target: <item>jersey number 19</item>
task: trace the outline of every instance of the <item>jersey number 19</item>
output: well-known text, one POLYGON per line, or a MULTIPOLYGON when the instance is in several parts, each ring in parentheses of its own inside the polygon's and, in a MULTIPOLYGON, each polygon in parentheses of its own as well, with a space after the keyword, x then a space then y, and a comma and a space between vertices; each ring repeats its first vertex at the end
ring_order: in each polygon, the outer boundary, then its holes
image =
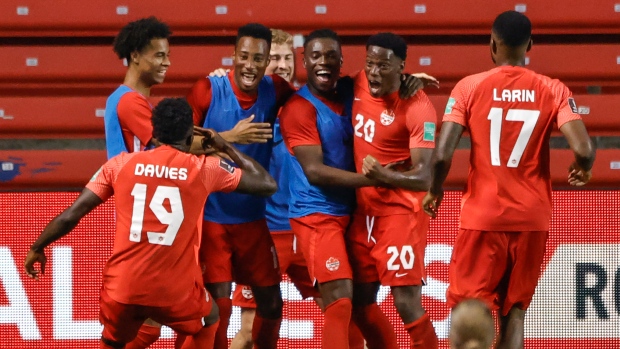
MULTIPOLYGON (((169 246, 173 243, 184 219, 184 214, 179 187, 163 186, 157 186, 156 190, 149 204, 149 207, 159 221, 167 227, 164 233, 154 232, 147 232, 148 243, 169 246), (171 210, 169 213, 162 203, 168 198, 171 210)), ((132 217, 132 221, 130 229, 130 241, 137 242, 141 241, 147 190, 147 184, 136 183, 131 193, 134 198, 132 217)))

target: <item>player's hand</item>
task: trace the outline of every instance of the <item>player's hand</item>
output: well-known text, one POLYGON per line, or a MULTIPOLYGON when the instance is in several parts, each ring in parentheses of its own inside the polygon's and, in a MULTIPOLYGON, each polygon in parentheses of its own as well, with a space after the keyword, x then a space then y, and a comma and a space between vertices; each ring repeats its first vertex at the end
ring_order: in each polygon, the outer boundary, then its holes
POLYGON ((429 190, 423 199, 422 205, 425 213, 433 218, 437 218, 436 217, 438 210, 443 198, 443 191, 437 195, 433 194, 429 190))
POLYGON ((270 123, 253 123, 255 116, 251 114, 251 116, 238 122, 233 129, 226 133, 226 139, 231 142, 240 144, 263 143, 267 143, 273 136, 273 132, 270 123))
POLYGON ((202 128, 203 127, 194 126, 194 133, 202 135, 203 137, 201 141, 202 142, 202 146, 206 153, 207 154, 219 152, 223 152, 227 146, 229 146, 228 142, 221 137, 217 132, 212 129, 202 128))
POLYGON ((390 169, 398 163, 389 164, 385 167, 381 165, 379 161, 371 155, 367 155, 363 161, 362 169, 362 173, 368 178, 380 181, 381 182, 386 182, 393 171, 390 169))
POLYGON ((228 73, 230 70, 231 69, 218 68, 217 69, 209 73, 209 77, 225 77, 228 73))
POLYGON ((26 273, 29 277, 38 281, 39 279, 39 275, 43 275, 45 271, 45 267, 46 265, 47 259, 43 251, 39 252, 38 251, 30 250, 27 255, 24 264, 26 273), (35 266, 36 262, 40 264, 40 270, 35 270, 35 266))
POLYGON ((414 74, 407 74, 401 75, 401 86, 399 92, 400 98, 407 99, 415 95, 419 90, 424 88, 428 86, 439 87, 439 82, 435 78, 424 73, 418 73, 414 74))
POLYGON ((590 171, 586 171, 581 168, 574 162, 569 168, 568 183, 573 186, 582 186, 588 183, 592 176, 591 169, 590 171))

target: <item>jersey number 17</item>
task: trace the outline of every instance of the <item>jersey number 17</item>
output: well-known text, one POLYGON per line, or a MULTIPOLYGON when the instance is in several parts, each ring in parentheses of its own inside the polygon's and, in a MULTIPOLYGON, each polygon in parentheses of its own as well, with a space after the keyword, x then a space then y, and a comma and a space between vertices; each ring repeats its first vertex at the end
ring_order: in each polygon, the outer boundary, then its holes
MULTIPOLYGON (((519 164, 522 156, 533 132, 540 114, 540 110, 509 109, 506 115, 506 121, 519 121, 523 122, 522 127, 507 164, 507 167, 516 168, 519 164)), ((500 153, 500 144, 501 132, 503 121, 503 108, 492 107, 487 118, 491 121, 490 134, 490 146, 491 164, 494 166, 501 166, 500 153)))

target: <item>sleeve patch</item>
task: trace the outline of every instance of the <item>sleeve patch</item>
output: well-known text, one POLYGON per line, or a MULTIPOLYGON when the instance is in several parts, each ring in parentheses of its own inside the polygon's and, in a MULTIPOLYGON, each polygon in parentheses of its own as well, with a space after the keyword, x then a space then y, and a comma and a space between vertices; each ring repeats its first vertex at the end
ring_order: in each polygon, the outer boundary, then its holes
POLYGON ((572 98, 568 98, 568 103, 570 107, 572 112, 574 113, 578 113, 578 109, 574 99, 571 97, 572 98))
POLYGON ((451 97, 450 97, 448 101, 445 109, 444 114, 450 114, 452 111, 452 109, 456 101, 455 98, 451 97))
POLYGON ((423 140, 426 141, 434 142, 435 140, 436 127, 435 123, 431 122, 424 122, 424 131, 423 140))
POLYGON ((220 167, 226 171, 232 174, 235 170, 235 168, 225 160, 224 159, 220 159, 220 167))
POLYGON ((102 167, 100 167, 91 178, 90 181, 91 182, 95 182, 95 181, 99 174, 102 170, 102 167))

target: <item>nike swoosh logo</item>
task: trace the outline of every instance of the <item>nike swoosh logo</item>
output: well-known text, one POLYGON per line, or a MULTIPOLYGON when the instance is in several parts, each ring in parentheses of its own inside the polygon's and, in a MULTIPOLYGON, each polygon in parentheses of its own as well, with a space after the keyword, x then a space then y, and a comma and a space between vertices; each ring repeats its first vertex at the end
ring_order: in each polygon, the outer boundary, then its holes
POLYGON ((395 275, 397 278, 402 277, 408 274, 409 273, 396 273, 395 275))

